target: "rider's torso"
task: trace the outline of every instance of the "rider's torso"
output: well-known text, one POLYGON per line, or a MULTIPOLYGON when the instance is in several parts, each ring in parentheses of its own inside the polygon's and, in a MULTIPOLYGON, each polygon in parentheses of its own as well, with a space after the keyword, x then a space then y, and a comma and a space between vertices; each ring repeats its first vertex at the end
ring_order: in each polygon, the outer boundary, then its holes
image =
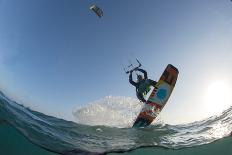
POLYGON ((145 79, 137 83, 136 89, 137 93, 140 93, 145 94, 143 93, 147 94, 150 89, 150 85, 149 80, 145 79))

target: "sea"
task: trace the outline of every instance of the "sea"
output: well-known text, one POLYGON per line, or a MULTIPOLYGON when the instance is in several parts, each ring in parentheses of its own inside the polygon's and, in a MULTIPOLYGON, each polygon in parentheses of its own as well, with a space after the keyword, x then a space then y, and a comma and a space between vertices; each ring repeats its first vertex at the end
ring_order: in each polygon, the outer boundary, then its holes
POLYGON ((134 118, 141 107, 138 102, 127 98, 120 98, 108 97, 93 103, 83 108, 78 108, 73 111, 73 114, 76 119, 75 121, 69 121, 51 116, 35 111, 16 102, 8 97, 2 92, 0 92, 0 155, 88 155, 99 155, 103 154, 116 155, 120 154, 125 155, 189 155, 216 155, 220 154, 227 155, 232 155, 232 138, 231 134, 232 128, 232 107, 226 110, 219 115, 210 117, 203 120, 185 124, 174 125, 166 124, 161 120, 145 128, 131 128, 134 118), (129 107, 127 106, 134 106, 135 111, 125 113, 121 110, 129 107), (103 113, 107 111, 109 113, 103 113))

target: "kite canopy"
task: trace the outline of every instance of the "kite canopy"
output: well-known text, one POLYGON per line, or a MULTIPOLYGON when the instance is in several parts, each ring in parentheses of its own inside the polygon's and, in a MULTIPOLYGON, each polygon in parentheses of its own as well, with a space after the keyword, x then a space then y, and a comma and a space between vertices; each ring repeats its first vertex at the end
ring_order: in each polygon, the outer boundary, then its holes
POLYGON ((91 11, 92 9, 93 13, 94 11, 96 15, 100 18, 103 16, 103 12, 102 9, 101 9, 97 6, 96 5, 92 5, 90 8, 91 11))

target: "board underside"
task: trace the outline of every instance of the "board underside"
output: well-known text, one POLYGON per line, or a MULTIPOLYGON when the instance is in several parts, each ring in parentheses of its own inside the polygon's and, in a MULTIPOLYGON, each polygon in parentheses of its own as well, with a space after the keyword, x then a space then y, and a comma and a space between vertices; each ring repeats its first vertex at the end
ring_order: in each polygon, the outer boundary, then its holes
POLYGON ((167 102, 169 98, 176 83, 178 75, 178 69, 173 66, 174 65, 169 64, 164 71, 152 92, 149 97, 147 101, 144 105, 141 111, 135 121, 133 125, 133 127, 145 127, 151 124, 161 111, 167 102))

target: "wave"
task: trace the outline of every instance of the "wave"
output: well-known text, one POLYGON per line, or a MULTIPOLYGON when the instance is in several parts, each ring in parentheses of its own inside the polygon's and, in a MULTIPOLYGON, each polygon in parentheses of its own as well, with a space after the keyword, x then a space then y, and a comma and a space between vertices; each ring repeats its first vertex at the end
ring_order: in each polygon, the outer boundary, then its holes
POLYGON ((158 147, 170 149, 181 149, 199 146, 213 142, 229 135, 232 130, 232 107, 223 112, 221 115, 213 117, 200 121, 186 124, 176 125, 160 124, 156 125, 152 125, 146 128, 135 129, 128 127, 133 120, 135 113, 140 110, 141 105, 134 100, 129 98, 119 97, 107 97, 91 104, 86 107, 75 110, 73 113, 79 123, 68 121, 43 114, 24 107, 6 97, 3 93, 0 92, 0 118, 1 122, 6 122, 17 130, 31 142, 50 151, 62 154, 97 154, 116 152, 123 152, 145 147, 158 147), (105 112, 109 112, 113 114, 109 119, 113 119, 116 123, 107 120, 105 112), (130 106, 135 106, 132 108, 138 110, 130 111, 129 112, 130 106), (94 117, 97 113, 103 120, 94 117), (122 128, 117 128, 113 126, 121 125, 122 128), (125 122, 122 121, 123 118, 127 118, 125 122), (116 116, 117 114, 121 114, 120 117, 116 116), (94 122, 90 120, 94 118, 94 122), (102 125, 105 121, 108 122, 102 125), (85 124, 90 124, 91 126, 85 124))

